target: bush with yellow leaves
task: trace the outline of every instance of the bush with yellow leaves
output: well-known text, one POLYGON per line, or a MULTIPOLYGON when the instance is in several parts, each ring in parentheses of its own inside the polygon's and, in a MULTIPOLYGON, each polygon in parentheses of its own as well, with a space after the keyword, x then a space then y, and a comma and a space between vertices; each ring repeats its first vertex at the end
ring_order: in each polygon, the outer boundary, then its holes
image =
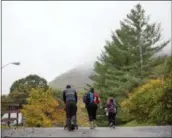
POLYGON ((51 127, 55 125, 58 126, 56 125, 62 126, 64 122, 65 116, 65 114, 64 109, 60 108, 59 107, 59 102, 53 98, 52 91, 53 90, 49 89, 45 91, 44 90, 39 88, 40 89, 32 89, 32 90, 28 99, 27 100, 28 104, 24 105, 23 109, 20 111, 23 113, 25 122, 29 127, 51 127))
POLYGON ((79 126, 85 127, 89 126, 89 124, 88 115, 86 110, 85 105, 83 102, 82 98, 84 93, 80 92, 78 94, 78 99, 77 110, 78 108, 77 113, 77 121, 79 126))
POLYGON ((161 125, 172 124, 172 82, 171 77, 166 77, 168 78, 160 78, 152 80, 149 80, 148 82, 141 86, 135 89, 134 92, 129 95, 129 98, 121 102, 121 104, 122 110, 130 115, 130 118, 132 118, 138 122, 141 123, 145 122, 149 123, 153 123, 159 125, 161 125))

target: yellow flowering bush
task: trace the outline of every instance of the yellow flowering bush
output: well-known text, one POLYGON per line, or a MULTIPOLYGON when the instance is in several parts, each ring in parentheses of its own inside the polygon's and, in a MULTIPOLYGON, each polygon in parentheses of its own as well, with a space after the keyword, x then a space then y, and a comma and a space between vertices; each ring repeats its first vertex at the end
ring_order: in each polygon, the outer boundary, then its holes
POLYGON ((46 90, 48 91, 43 91, 43 89, 32 89, 32 90, 28 99, 27 100, 28 104, 24 105, 23 109, 20 111, 23 113, 25 122, 29 127, 51 127, 55 125, 63 125, 64 119, 65 116, 64 111, 62 108, 58 108, 59 106, 59 105, 58 101, 53 98, 51 89, 46 90))
POLYGON ((78 106, 77 117, 78 125, 84 127, 90 126, 89 125, 89 124, 87 112, 85 108, 85 103, 84 105, 83 100, 82 96, 83 98, 83 94, 84 93, 80 92, 78 94, 78 101, 77 108, 78 106))
POLYGON ((158 78, 153 80, 149 80, 148 82, 141 86, 135 89, 129 96, 129 98, 121 102, 121 104, 122 110, 129 114, 132 118, 139 122, 146 122, 160 124, 172 124, 172 82, 171 77, 167 77, 169 78, 158 78))

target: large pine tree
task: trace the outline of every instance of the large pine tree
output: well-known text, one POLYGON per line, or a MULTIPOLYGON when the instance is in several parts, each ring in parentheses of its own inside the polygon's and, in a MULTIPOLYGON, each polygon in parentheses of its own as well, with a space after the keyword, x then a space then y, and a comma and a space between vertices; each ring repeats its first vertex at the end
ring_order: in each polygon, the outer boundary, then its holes
POLYGON ((116 30, 116 31, 112 33, 112 40, 106 42, 105 49, 101 55, 95 63, 95 69, 94 67, 95 74, 91 78, 95 83, 95 88, 102 90, 101 95, 102 99, 106 100, 108 96, 113 96, 117 97, 126 96, 127 91, 130 91, 133 87, 137 86, 139 82, 150 76, 150 70, 155 64, 153 57, 156 53, 163 49, 170 41, 165 41, 161 43, 161 31, 160 24, 156 23, 150 23, 149 17, 145 15, 145 11, 140 4, 137 4, 126 17, 123 21, 120 22, 120 28, 116 30))

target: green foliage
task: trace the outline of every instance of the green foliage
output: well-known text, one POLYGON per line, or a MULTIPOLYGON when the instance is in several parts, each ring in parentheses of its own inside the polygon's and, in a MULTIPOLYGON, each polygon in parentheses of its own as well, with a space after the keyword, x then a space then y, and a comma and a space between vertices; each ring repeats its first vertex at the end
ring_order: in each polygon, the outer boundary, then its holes
POLYGON ((154 123, 158 125, 171 125, 172 123, 172 113, 171 115, 172 107, 172 82, 171 77, 167 77, 169 78, 162 78, 151 80, 150 80, 145 84, 135 89, 133 93, 129 95, 129 99, 125 100, 121 103, 122 109, 127 113, 134 119, 138 122, 144 123, 142 122, 154 123))
POLYGON ((156 79, 158 77, 168 76, 171 69, 171 61, 172 57, 170 56, 171 57, 167 56, 161 56, 159 57, 155 57, 154 60, 154 67, 150 68, 148 79, 156 79))
POLYGON ((83 99, 83 94, 85 93, 82 92, 78 92, 78 96, 77 111, 77 121, 78 125, 84 127, 88 127, 89 125, 88 116, 87 111, 85 107, 85 103, 84 105, 83 101, 82 97, 83 99))
POLYGON ((120 95, 126 96, 125 90, 131 91, 132 88, 137 86, 143 81, 140 81, 150 75, 150 69, 155 66, 155 60, 151 58, 151 57, 167 45, 170 41, 166 41, 160 45, 158 44, 161 37, 160 25, 155 23, 149 23, 149 18, 145 15, 145 11, 142 8, 140 4, 138 4, 131 11, 127 16, 127 18, 120 22, 121 27, 112 33, 112 41, 110 42, 108 41, 105 46, 105 50, 98 59, 95 63, 95 70, 94 68, 95 74, 90 78, 95 82, 95 86, 102 90, 105 90, 107 94, 108 92, 115 96, 120 95))
POLYGON ((126 127, 131 127, 144 126, 155 126, 157 124, 151 124, 146 122, 142 123, 139 123, 135 120, 133 120, 123 125, 120 125, 126 127))
POLYGON ((13 103, 13 99, 8 95, 2 95, 1 98, 1 111, 6 111, 8 108, 8 104, 11 103, 12 104, 13 103))
MULTIPOLYGON (((158 74, 153 73, 152 69, 161 62, 155 59, 157 58, 153 58, 154 55, 165 47, 170 41, 163 41, 165 42, 160 41, 161 39, 161 29, 160 24, 154 23, 150 23, 149 18, 145 13, 145 10, 138 3, 130 12, 123 21, 120 22, 120 28, 112 32, 111 41, 107 41, 103 51, 98 59, 95 63, 94 70, 95 74, 90 77, 94 82, 94 87, 102 91, 100 94, 103 106, 105 104, 108 97, 112 96, 120 100, 116 100, 120 103, 121 98, 127 98, 128 93, 130 92, 152 76, 153 77, 157 77, 158 74)), ((121 110, 119 114, 124 114, 121 110)), ((132 118, 128 118, 129 121, 132 118)))
POLYGON ((169 76, 172 77, 172 56, 171 56, 167 58, 165 62, 165 69, 164 74, 165 76, 169 76))
POLYGON ((52 89, 52 94, 54 99, 56 99, 59 103, 61 107, 65 107, 64 106, 62 95, 62 91, 60 90, 52 89))
POLYGON ((60 90, 52 89, 53 97, 56 99, 61 99, 62 101, 62 91, 60 90))
POLYGON ((21 104, 25 104, 26 103, 26 99, 29 95, 30 92, 32 88, 44 88, 42 89, 47 90, 48 88, 47 81, 43 78, 40 77, 36 75, 30 75, 26 77, 18 80, 13 83, 10 89, 10 93, 9 95, 13 100, 13 102, 21 104))

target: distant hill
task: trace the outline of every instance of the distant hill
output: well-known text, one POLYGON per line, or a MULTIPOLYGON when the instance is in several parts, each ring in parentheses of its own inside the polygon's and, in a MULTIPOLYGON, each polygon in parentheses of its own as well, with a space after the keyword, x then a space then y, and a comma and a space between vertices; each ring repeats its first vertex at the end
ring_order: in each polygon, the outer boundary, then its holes
MULTIPOLYGON (((83 65, 79 66, 66 72, 67 73, 64 73, 59 76, 58 76, 53 80, 49 83, 50 87, 54 88, 55 89, 63 89, 65 88, 67 84, 69 84, 73 87, 78 91, 85 91, 84 88, 85 86, 86 88, 86 84, 91 84, 93 83, 92 80, 89 79, 89 76, 94 73, 93 71, 93 67, 90 65, 83 65)), ((171 54, 168 54, 172 52, 160 52, 155 56, 160 56, 169 55, 171 54)))
POLYGON ((57 77, 48 84, 54 89, 63 89, 65 88, 67 84, 69 84, 73 87, 78 91, 84 91, 84 87, 86 87, 86 84, 92 84, 92 80, 89 79, 89 77, 93 72, 93 68, 89 66, 86 66, 82 65, 68 71, 57 77))

